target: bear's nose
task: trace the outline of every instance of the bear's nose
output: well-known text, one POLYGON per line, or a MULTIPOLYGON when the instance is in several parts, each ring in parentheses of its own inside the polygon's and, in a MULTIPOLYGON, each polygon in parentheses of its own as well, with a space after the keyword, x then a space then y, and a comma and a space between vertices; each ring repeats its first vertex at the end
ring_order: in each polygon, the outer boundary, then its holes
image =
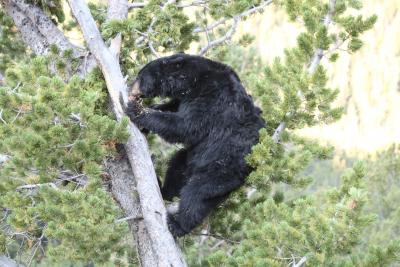
POLYGON ((140 88, 140 84, 139 79, 135 79, 135 81, 133 83, 131 90, 131 95, 137 97, 141 97, 142 93, 141 95, 140 88))

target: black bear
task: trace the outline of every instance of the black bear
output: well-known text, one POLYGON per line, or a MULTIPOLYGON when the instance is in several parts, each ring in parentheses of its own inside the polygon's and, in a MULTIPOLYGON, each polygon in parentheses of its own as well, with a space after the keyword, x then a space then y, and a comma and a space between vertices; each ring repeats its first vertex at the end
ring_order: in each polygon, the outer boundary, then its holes
POLYGON ((189 55, 180 53, 152 61, 141 69, 134 84, 134 91, 139 91, 141 97, 153 97, 157 96, 170 98, 169 102, 144 109, 135 100, 128 103, 127 114, 133 122, 144 129, 154 132, 170 143, 181 143, 185 146, 171 158, 161 191, 164 199, 169 200, 176 196, 180 198, 178 214, 168 214, 168 225, 171 232, 174 236, 182 236, 188 233, 194 228, 218 205, 228 197, 229 193, 243 185, 244 181, 250 170, 243 158, 250 153, 252 146, 258 142, 258 131, 266 125, 260 115, 262 111, 254 105, 251 97, 247 94, 237 74, 227 65, 202 57, 189 55))

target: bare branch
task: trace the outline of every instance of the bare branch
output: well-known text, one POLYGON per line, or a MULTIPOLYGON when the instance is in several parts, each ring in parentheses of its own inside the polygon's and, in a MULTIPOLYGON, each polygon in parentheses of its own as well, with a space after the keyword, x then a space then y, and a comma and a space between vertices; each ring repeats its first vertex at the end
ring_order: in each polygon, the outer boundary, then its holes
POLYGON ((235 32, 237 27, 238 21, 237 19, 234 19, 233 23, 231 27, 226 33, 224 36, 218 39, 212 41, 207 44, 207 46, 203 47, 198 54, 201 56, 203 56, 208 50, 225 42, 231 39, 235 32))
MULTIPOLYGON (((151 242, 147 243, 152 247, 149 248, 155 257, 156 261, 151 264, 142 262, 143 266, 172 266, 186 266, 185 262, 181 253, 172 236, 168 230, 166 222, 166 212, 161 195, 159 191, 157 180, 145 138, 134 124, 129 123, 128 129, 130 134, 130 137, 124 146, 135 178, 136 188, 141 205, 144 225, 146 227, 147 235, 151 242)), ((124 105, 128 102, 127 87, 118 62, 110 51, 105 45, 103 40, 86 4, 83 0, 68 0, 70 7, 82 30, 85 39, 91 52, 95 57, 104 75, 116 118, 119 122, 124 116, 123 108, 120 102, 121 97, 124 105)), ((125 214, 131 216, 135 214, 125 214)))
POLYGON ((153 45, 153 42, 151 41, 149 41, 149 44, 148 44, 151 51, 153 55, 157 58, 158 58, 160 57, 156 50, 155 49, 153 45))
MULTIPOLYGON (((227 32, 223 37, 217 39, 212 41, 208 40, 208 44, 200 50, 199 55, 204 55, 208 50, 225 42, 231 39, 235 32, 237 27, 238 22, 244 17, 248 16, 256 12, 261 10, 274 1, 272 0, 267 0, 259 5, 243 12, 231 18, 223 18, 204 28, 198 28, 194 29, 193 33, 197 33, 206 32, 208 37, 208 32, 221 25, 231 20, 233 20, 231 28, 227 32)), ((142 35, 134 43, 139 44, 148 38, 148 46, 152 53, 156 58, 160 57, 157 51, 154 47, 153 43, 150 39, 150 35, 153 31, 153 26, 157 20, 155 16, 149 26, 146 32, 140 34, 142 35)), ((207 4, 207 0, 197 0, 187 3, 180 3, 176 5, 182 8, 194 6, 201 6, 207 4)), ((162 11, 169 5, 176 2, 176 0, 168 0, 162 7, 162 11)), ((133 7, 142 7, 146 5, 141 3, 135 3, 133 7)))
POLYGON ((255 13, 258 11, 260 11, 267 6, 273 2, 273 0, 267 0, 259 5, 259 6, 254 7, 243 12, 230 18, 223 18, 205 27, 206 28, 200 27, 193 29, 193 33, 197 33, 209 31, 214 29, 230 20, 239 20, 245 17, 255 13))
POLYGON ((198 54, 202 56, 203 55, 210 49, 219 45, 231 39, 236 31, 237 26, 239 21, 244 17, 248 16, 255 13, 256 12, 261 10, 273 2, 272 0, 268 0, 256 7, 254 7, 230 18, 225 18, 218 21, 204 28, 196 28, 193 33, 206 32, 207 35, 209 31, 225 23, 230 20, 233 20, 232 25, 225 35, 217 39, 210 42, 204 47, 202 48, 198 54))
POLYGON ((303 266, 303 263, 304 265, 307 259, 306 257, 302 257, 297 263, 294 261, 293 262, 292 267, 299 267, 303 266))
POLYGON ((204 0, 196 0, 191 2, 185 3, 180 3, 176 6, 180 8, 193 7, 198 6, 202 6, 206 4, 207 4, 208 1, 204 0))
MULTIPOLYGON (((149 37, 151 32, 152 34, 153 30, 153 26, 157 21, 157 17, 154 16, 150 23, 149 27, 148 27, 146 32, 142 34, 142 36, 138 38, 135 42, 137 44, 139 44, 145 40, 147 38, 148 40, 149 38, 150 50, 153 45, 150 40, 149 37)), ((176 0, 169 0, 162 6, 161 11, 165 10, 165 9, 167 6, 176 2, 176 0)))
MULTIPOLYGON (((207 3, 209 1, 203 0, 196 0, 191 2, 185 3, 181 3, 177 4, 177 7, 182 8, 198 6, 201 6, 207 3)), ((147 2, 134 2, 132 3, 128 3, 128 6, 129 10, 138 8, 142 8, 146 6, 149 3, 147 2)))
POLYGON ((8 155, 0 154, 0 164, 2 164, 10 159, 10 157, 8 155))
MULTIPOLYGON (((308 68, 308 72, 310 75, 314 74, 320 62, 324 55, 322 48, 318 48, 315 52, 311 60, 308 68)), ((324 25, 328 28, 332 20, 335 7, 336 3, 336 0, 330 0, 328 12, 324 19, 324 25)), ((275 143, 278 143, 282 134, 286 127, 286 122, 284 121, 283 120, 275 130, 273 135, 272 138, 275 143)), ((296 93, 298 97, 303 98, 303 96, 300 90, 296 93)), ((293 114, 289 113, 287 115, 286 113, 286 118, 290 118, 293 114)))
POLYGON ((138 8, 142 8, 148 4, 145 2, 142 3, 138 2, 134 2, 132 3, 128 3, 128 6, 129 10, 132 9, 138 8))
POLYGON ((4 76, 0 71, 0 86, 2 86, 4 82, 4 76))
POLYGON ((127 217, 121 218, 116 220, 115 223, 119 223, 131 220, 136 220, 141 219, 142 221, 143 217, 139 217, 132 215, 127 217))
POLYGON ((64 181, 76 183, 77 185, 84 186, 87 184, 88 178, 85 174, 75 174, 75 175, 70 171, 66 170, 68 171, 62 171, 58 177, 57 178, 59 181, 64 182, 64 181))
POLYGON ((0 112, 0 121, 5 124, 9 124, 3 119, 2 115, 3 113, 3 109, 1 109, 0 112))
POLYGON ((42 242, 44 238, 45 229, 46 228, 42 229, 42 234, 38 239, 37 237, 36 241, 34 245, 34 248, 31 254, 31 256, 28 262, 28 267, 31 266, 33 260, 39 247, 42 248, 42 252, 43 251, 42 244, 42 242))
POLYGON ((20 186, 16 188, 16 191, 27 190, 37 189, 37 188, 49 186, 50 187, 57 189, 57 188, 56 184, 52 183, 45 183, 41 184, 32 184, 20 186))

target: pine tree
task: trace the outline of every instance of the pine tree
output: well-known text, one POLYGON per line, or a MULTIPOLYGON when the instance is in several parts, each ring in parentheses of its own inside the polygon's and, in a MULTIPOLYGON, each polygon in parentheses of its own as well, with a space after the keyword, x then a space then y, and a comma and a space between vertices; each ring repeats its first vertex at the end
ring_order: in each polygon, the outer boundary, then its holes
MULTIPOLYGON (((297 135, 295 130, 337 120, 344 110, 331 104, 339 93, 327 85, 327 72, 320 62, 328 57, 333 65, 340 48, 345 47, 352 54, 362 47, 362 34, 373 26, 376 17, 361 17, 361 2, 357 0, 339 0, 335 1, 299 0, 262 1, 258 0, 222 1, 167 1, 151 0, 144 3, 132 3, 128 17, 123 20, 107 20, 107 7, 100 4, 90 4, 91 11, 104 39, 109 40, 119 35, 122 39, 120 62, 123 74, 131 80, 145 63, 156 57, 197 47, 198 53, 237 66, 241 57, 248 58, 249 65, 239 73, 246 86, 262 109, 268 127, 260 131, 260 140, 246 160, 255 169, 248 178, 246 187, 236 192, 211 217, 198 238, 198 231, 181 241, 189 266, 378 266, 387 266, 398 260, 399 240, 386 244, 372 242, 363 251, 359 247, 365 230, 375 218, 368 210, 368 188, 364 184, 365 166, 359 162, 342 177, 342 186, 322 193, 303 195, 288 199, 278 185, 286 183, 285 189, 304 188, 313 178, 302 176, 302 172, 312 160, 330 158, 333 148, 320 146, 317 142, 297 135), (243 48, 251 43, 253 37, 246 34, 229 46, 238 22, 273 5, 277 8, 284 9, 291 21, 301 21, 305 31, 299 34, 296 47, 285 49, 285 57, 277 58, 270 67, 257 59, 257 52, 243 48)), ((75 263, 138 265, 136 251, 128 237, 128 226, 122 212, 109 193, 110 177, 104 166, 106 159, 118 157, 121 144, 129 138, 127 117, 117 122, 109 109, 106 82, 98 67, 85 76, 78 70, 90 60, 84 55, 79 55, 75 47, 65 49, 57 44, 49 44, 44 55, 37 55, 34 49, 29 50, 22 42, 24 38, 17 34, 11 18, 0 10, 0 30, 3 37, 0 42, 0 73, 4 74, 4 81, 0 89, 0 153, 8 158, 0 167, 0 252, 25 263, 60 264, 66 260, 75 263)), ((61 7, 63 1, 26 1, 39 7, 66 33, 79 30, 77 23, 61 7)), ((148 139, 156 159, 157 172, 162 177, 168 157, 173 149, 151 134, 148 139)), ((2 0, 6 12, 14 1, 2 0)))

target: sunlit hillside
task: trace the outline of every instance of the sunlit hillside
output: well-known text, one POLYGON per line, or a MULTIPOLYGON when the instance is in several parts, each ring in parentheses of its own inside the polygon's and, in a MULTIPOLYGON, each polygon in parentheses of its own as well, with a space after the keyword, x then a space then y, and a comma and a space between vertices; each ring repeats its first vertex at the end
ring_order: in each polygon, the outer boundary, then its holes
MULTIPOLYGON (((396 0, 383 1, 373 0, 369 1, 363 1, 365 6, 363 10, 366 15, 377 14, 378 20, 374 28, 366 33, 363 37, 365 44, 362 50, 351 56, 345 52, 341 52, 341 56, 335 64, 327 64, 331 77, 331 85, 340 89, 338 102, 345 107, 346 113, 339 122, 330 125, 303 130, 305 134, 312 136, 318 136, 321 140, 330 142, 340 149, 344 149, 351 153, 370 152, 396 142, 400 141, 400 55, 400 2, 396 0)), ((248 21, 242 24, 239 32, 246 32, 254 34, 257 38, 255 44, 266 62, 270 62, 276 56, 282 55, 283 49, 293 44, 301 26, 289 23, 283 12, 269 6, 263 15, 248 21)))

